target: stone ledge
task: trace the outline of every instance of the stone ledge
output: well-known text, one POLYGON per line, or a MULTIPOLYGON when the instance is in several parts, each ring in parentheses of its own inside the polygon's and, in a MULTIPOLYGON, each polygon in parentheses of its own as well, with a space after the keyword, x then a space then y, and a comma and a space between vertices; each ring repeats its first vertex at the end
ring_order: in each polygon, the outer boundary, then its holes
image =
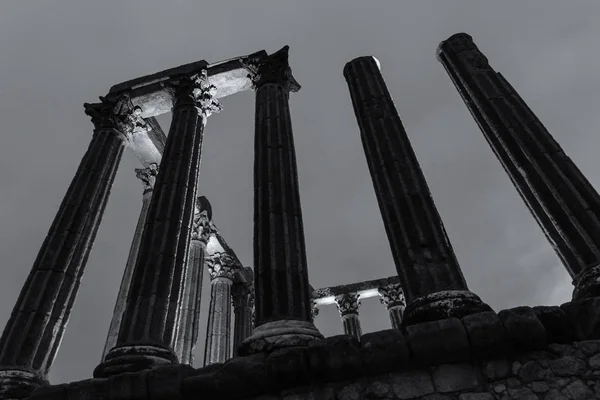
MULTIPOLYGON (((232 399, 243 399, 261 395, 274 395, 297 387, 321 386, 325 383, 351 381, 359 377, 413 371, 429 367, 441 368, 441 364, 465 362, 479 364, 491 358, 527 353, 552 359, 570 355, 561 353, 565 343, 579 342, 584 352, 600 349, 600 297, 566 303, 559 307, 520 307, 496 312, 490 311, 467 316, 461 319, 453 318, 413 325, 405 328, 404 332, 397 330, 386 330, 363 335, 360 342, 354 337, 342 335, 322 339, 306 347, 282 349, 269 353, 231 359, 222 364, 216 364, 195 370, 188 365, 173 365, 136 373, 128 373, 104 379, 94 379, 38 389, 30 399, 64 399, 66 395, 72 399, 95 398, 113 400, 138 399, 196 399, 200 393, 207 398, 232 399)), ((550 364, 550 370, 561 375, 582 368, 577 360, 566 358, 550 364)), ((523 365, 522 374, 531 374, 529 370, 538 366, 537 362, 523 365)), ((502 371, 489 372, 489 377, 509 371, 507 366, 502 366, 502 371)))

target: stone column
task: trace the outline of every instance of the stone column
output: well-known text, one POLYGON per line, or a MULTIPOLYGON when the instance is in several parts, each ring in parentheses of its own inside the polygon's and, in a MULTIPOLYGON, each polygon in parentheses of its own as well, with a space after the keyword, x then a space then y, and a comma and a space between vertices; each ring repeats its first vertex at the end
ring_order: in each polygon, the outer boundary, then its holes
POLYGON ((288 62, 289 46, 285 47, 250 68, 256 94, 254 184, 254 242, 255 300, 256 324, 252 335, 243 344, 243 354, 262 351, 273 346, 293 346, 304 345, 313 340, 322 337, 312 322, 310 308, 310 296, 305 246, 295 153, 289 106, 289 93, 298 91, 300 87, 292 75, 288 62))
POLYGON ((398 284, 397 284, 379 288, 380 302, 385 305, 387 310, 388 310, 392 328, 396 329, 400 329, 402 321, 404 310, 406 306, 404 295, 401 286, 398 284))
POLYGON ((145 129, 145 122, 139 116, 142 110, 133 107, 127 95, 114 99, 101 98, 101 103, 85 104, 85 113, 90 116, 95 127, 93 137, 62 202, 25 283, 6 326, 0 339, 0 398, 25 398, 35 387, 47 383, 47 375, 54 359, 66 327, 84 269, 95 238, 126 143, 135 130, 145 129))
POLYGON ((254 288, 252 284, 248 285, 243 283, 238 283, 233 286, 233 290, 232 294, 233 298, 234 316, 234 342, 233 344, 234 356, 239 356, 239 346, 245 339, 251 335, 253 327, 253 322, 252 318, 254 303, 254 288))
POLYGON ((422 171, 381 73, 379 63, 373 56, 356 58, 345 65, 344 74, 347 81, 369 169, 396 267, 408 304, 405 315, 405 323, 410 324, 450 317, 460 317, 473 313, 490 310, 476 295, 469 291, 422 171))
POLYGON ((222 109, 215 97, 216 87, 209 85, 205 70, 202 75, 182 76, 171 81, 167 86, 174 98, 172 121, 149 209, 130 289, 116 345, 106 356, 104 361, 94 371, 94 377, 105 377, 126 372, 133 372, 179 361, 173 350, 175 343, 183 293, 183 279, 186 273, 192 222, 196 197, 196 184, 198 179, 204 126, 209 115, 222 109))
POLYGON ((142 206, 131 245, 128 258, 115 305, 112 318, 109 329, 102 356, 102 361, 110 349, 115 346, 123 313, 125 306, 138 253, 142 234, 145 224, 147 214, 158 169, 157 164, 153 163, 148 168, 140 169, 135 169, 137 178, 141 180, 144 185, 142 199, 142 206))
POLYGON ((359 317, 359 311, 360 304, 359 295, 355 293, 349 293, 341 295, 335 297, 335 301, 341 316, 344 330, 344 334, 353 336, 360 340, 362 333, 359 317))
POLYGON ((216 363, 222 363, 231 357, 230 347, 231 325, 231 288, 233 283, 234 265, 234 259, 226 253, 216 253, 206 257, 205 262, 209 271, 211 282, 211 295, 206 340, 204 366, 216 363))
POLYGON ((196 203, 196 210, 193 221, 191 236, 190 248, 188 257, 187 272, 185 279, 184 297, 182 304, 181 317, 179 321, 178 335, 176 341, 175 351, 181 363, 186 364, 193 365, 193 350, 197 342, 199 318, 206 246, 211 234, 216 230, 211 222, 212 214, 209 203, 204 196, 198 196, 196 203))
POLYGON ((566 154, 515 90, 500 73, 495 72, 469 36, 460 32, 441 43, 436 56, 448 73, 489 144, 574 281, 575 285, 574 299, 600 296, 600 196, 583 174, 566 154))

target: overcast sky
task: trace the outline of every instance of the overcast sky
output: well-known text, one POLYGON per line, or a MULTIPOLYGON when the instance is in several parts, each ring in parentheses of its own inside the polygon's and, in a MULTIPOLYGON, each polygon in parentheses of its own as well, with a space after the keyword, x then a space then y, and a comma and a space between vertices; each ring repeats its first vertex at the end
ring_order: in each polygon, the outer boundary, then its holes
MULTIPOLYGON (((270 53, 290 44, 290 64, 302 89, 290 99, 296 147, 310 279, 315 288, 391 276, 396 274, 373 189, 342 69, 347 62, 358 56, 376 56, 424 172, 471 290, 496 310, 523 305, 558 305, 571 299, 570 279, 501 167, 434 54, 438 43, 456 32, 469 32, 495 69, 503 73, 595 186, 600 188, 600 112, 600 58, 596 50, 600 33, 600 4, 596 2, 534 1, 365 1, 361 0, 237 1, 4 1, 0 2, 0 116, 2 139, 0 146, 0 325, 6 322, 51 222, 92 136, 93 127, 81 105, 107 93, 113 84, 200 59, 215 62, 265 49, 270 53)), ((124 155, 57 359, 50 376, 53 383, 89 378, 100 357, 141 204, 142 187, 133 170, 141 165, 130 151, 124 155)), ((212 201, 214 221, 244 264, 252 266, 254 92, 246 92, 223 99, 224 111, 208 118, 198 191, 212 201)), ((391 326, 383 305, 376 299, 363 300, 361 321, 364 333, 391 326)), ((343 332, 337 311, 333 306, 322 309, 315 323, 326 337, 343 332)), ((197 349, 197 366, 202 364, 205 328, 204 320, 197 349)), ((205 283, 203 309, 207 310, 209 290, 205 283)), ((167 133, 170 116, 158 118, 167 133)))

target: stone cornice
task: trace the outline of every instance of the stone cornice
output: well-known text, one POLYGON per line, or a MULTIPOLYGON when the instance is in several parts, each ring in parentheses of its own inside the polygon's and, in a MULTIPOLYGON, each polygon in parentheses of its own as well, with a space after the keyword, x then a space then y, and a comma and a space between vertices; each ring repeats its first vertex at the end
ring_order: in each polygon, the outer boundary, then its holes
POLYGON ((110 129, 115 130, 123 134, 125 139, 130 140, 134 134, 142 133, 146 133, 151 129, 142 116, 142 109, 138 106, 134 106, 131 101, 129 94, 125 93, 117 97, 110 98, 99 96, 101 103, 84 103, 85 112, 91 119, 96 129, 110 129))
POLYGON ((356 293, 360 295, 361 299, 380 296, 379 288, 386 287, 390 285, 399 284, 399 279, 397 275, 391 277, 367 281, 344 285, 322 288, 316 290, 312 290, 311 297, 319 306, 333 304, 335 303, 335 296, 342 295, 348 293, 356 293))

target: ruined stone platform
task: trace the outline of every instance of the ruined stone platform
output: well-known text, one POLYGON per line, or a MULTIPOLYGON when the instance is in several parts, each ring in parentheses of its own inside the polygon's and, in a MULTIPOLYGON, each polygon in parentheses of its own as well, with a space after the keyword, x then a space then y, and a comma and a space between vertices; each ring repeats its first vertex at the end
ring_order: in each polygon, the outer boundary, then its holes
POLYGON ((600 398, 600 297, 566 303, 559 307, 519 307, 498 312, 484 312, 459 319, 453 318, 411 326, 403 330, 386 330, 363 335, 360 341, 350 336, 340 335, 316 341, 307 347, 282 349, 270 353, 234 358, 224 363, 196 369, 186 365, 173 365, 135 373, 128 373, 105 379, 94 379, 52 386, 37 390, 29 399, 61 400, 106 399, 114 400, 175 399, 320 400, 402 399, 439 400, 492 400, 497 399, 590 400, 600 398))

